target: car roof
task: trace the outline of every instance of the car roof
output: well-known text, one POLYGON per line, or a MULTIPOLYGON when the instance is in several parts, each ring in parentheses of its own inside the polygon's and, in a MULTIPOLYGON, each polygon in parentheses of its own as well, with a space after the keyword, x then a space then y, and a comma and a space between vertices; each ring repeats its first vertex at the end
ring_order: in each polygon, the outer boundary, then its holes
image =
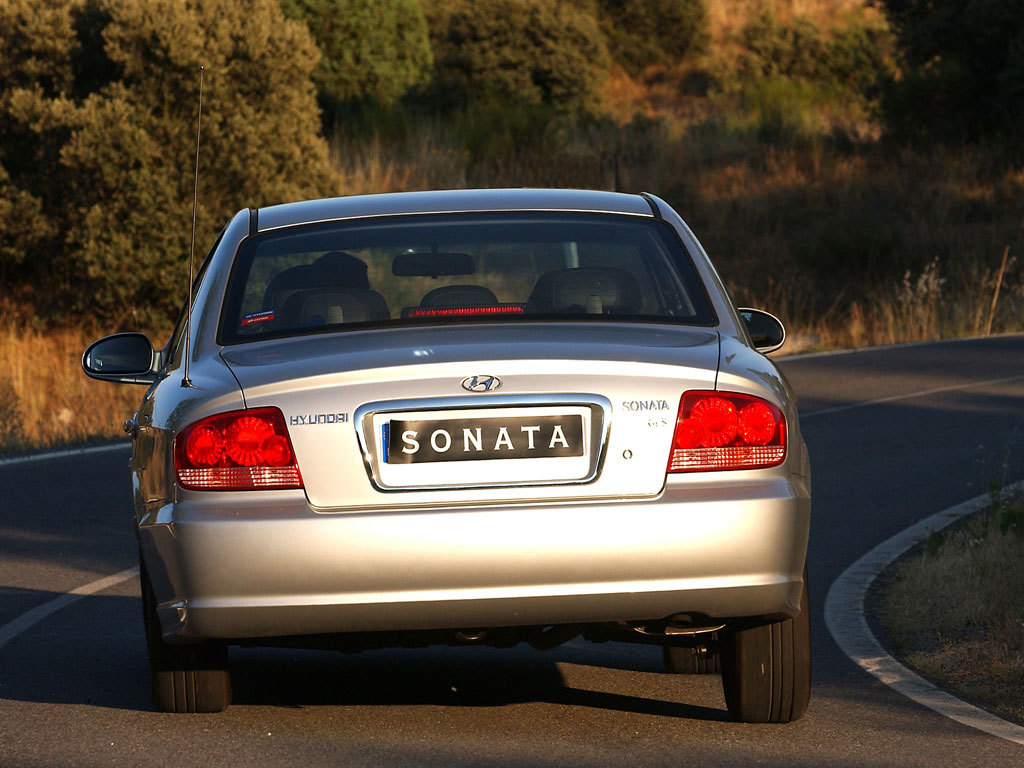
POLYGON ((652 217, 655 213, 651 203, 641 195, 592 190, 536 189, 514 189, 452 190, 359 195, 289 203, 259 208, 257 215, 257 232, 322 221, 379 216, 428 213, 537 211, 569 211, 611 213, 652 217))

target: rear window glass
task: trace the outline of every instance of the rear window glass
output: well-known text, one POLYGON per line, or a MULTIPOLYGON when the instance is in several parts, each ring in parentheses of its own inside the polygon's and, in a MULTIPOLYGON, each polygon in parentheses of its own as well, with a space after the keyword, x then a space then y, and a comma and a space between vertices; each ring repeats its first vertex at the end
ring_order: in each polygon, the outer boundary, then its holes
POLYGON ((650 219, 602 214, 506 213, 408 216, 315 224, 272 231, 249 239, 241 247, 232 272, 220 330, 221 343, 230 344, 251 340, 372 326, 551 320, 592 321, 605 319, 709 325, 714 319, 703 289, 684 248, 667 225, 650 219))

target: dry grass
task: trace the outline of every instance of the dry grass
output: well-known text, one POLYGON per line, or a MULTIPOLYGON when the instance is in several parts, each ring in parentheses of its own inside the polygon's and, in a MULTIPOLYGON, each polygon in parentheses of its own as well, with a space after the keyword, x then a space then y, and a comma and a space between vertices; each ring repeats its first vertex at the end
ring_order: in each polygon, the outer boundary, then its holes
MULTIPOLYGON (((697 71, 667 67, 633 80, 620 70, 610 76, 602 100, 607 113, 599 120, 543 119, 514 105, 463 114, 397 113, 378 118, 379 132, 340 131, 332 139, 330 161, 340 180, 338 194, 501 186, 572 187, 654 192, 678 209, 702 240, 738 304, 768 308, 785 321, 792 341, 783 351, 855 347, 970 335, 985 332, 1002 251, 1009 245, 1011 257, 1001 284, 992 332, 1024 330, 1024 234, 1019 213, 1024 203, 1024 170, 984 148, 891 151, 878 142, 880 130, 864 102, 797 83, 766 82, 723 95, 701 95, 683 82, 697 71)), ((141 396, 141 389, 93 382, 81 374, 77 357, 92 335, 75 330, 35 331, 5 320, 0 306, 0 451, 115 435, 141 396)), ((766 6, 783 22, 801 15, 826 30, 842 24, 879 21, 878 11, 862 0, 708 0, 713 58, 733 55, 740 29, 766 6)))
MULTIPOLYGON (((123 420, 134 412, 142 396, 142 388, 95 381, 82 374, 79 360, 84 347, 101 333, 77 329, 34 330, 0 321, 0 358, 4 363, 0 376, 0 453, 108 438, 120 437, 123 420)), ((917 275, 908 274, 886 294, 881 291, 874 301, 816 313, 795 297, 783 281, 769 281, 755 289, 733 289, 739 303, 767 307, 782 316, 791 336, 781 353, 895 343, 978 333, 990 305, 994 270, 983 273, 973 292, 949 293, 935 260, 917 275), (966 320, 964 325, 951 324, 955 317, 966 320)), ((1016 302, 1002 313, 996 331, 1020 327, 1020 309, 1024 294, 1019 285, 1006 302, 1016 302)))
POLYGON ((415 133, 406 144, 396 145, 375 137, 365 141, 354 141, 338 135, 330 146, 329 162, 338 174, 343 194, 363 194, 413 190, 465 188, 468 154, 465 148, 459 146, 441 131, 430 126, 425 130, 415 133))
POLYGON ((1016 255, 1024 252, 1024 236, 1018 215, 1024 198, 1024 171, 995 162, 981 150, 933 150, 892 155, 871 143, 840 151, 824 139, 780 145, 763 144, 734 122, 687 124, 653 121, 648 127, 567 125, 554 142, 523 146, 476 161, 446 126, 426 120, 409 138, 386 141, 379 137, 335 143, 334 162, 350 193, 475 186, 566 186, 604 188, 653 191, 678 209, 703 241, 738 303, 764 307, 782 316, 795 342, 814 349, 857 347, 984 334, 1004 247, 1010 246, 1011 257, 1002 279, 992 331, 1004 332, 1024 329, 1024 270, 1016 255))
POLYGON ((52 446, 122 436, 122 422, 137 409, 143 393, 143 387, 110 384, 89 379, 81 370, 80 359, 85 346, 97 336, 80 329, 40 331, 0 323, 0 360, 4 361, 0 374, 0 452, 52 446))
MULTIPOLYGON (((1009 245, 1012 253, 1001 286, 992 332, 1024 329, 1024 271, 1017 256, 1024 251, 1020 212, 1024 196, 1024 170, 999 164, 979 150, 937 150, 892 156, 870 145, 842 152, 821 141, 766 146, 729 121, 713 125, 656 122, 637 133, 629 126, 569 126, 552 140, 475 158, 443 122, 426 120, 420 129, 401 139, 335 140, 332 161, 344 179, 347 193, 475 186, 567 186, 613 188, 617 172, 619 189, 653 191, 675 206, 695 229, 739 304, 766 308, 783 318, 792 339, 783 352, 864 346, 983 334, 1003 249, 1009 245)), ((95 382, 82 375, 78 359, 87 343, 102 333, 72 329, 41 331, 0 319, 0 452, 120 435, 120 425, 139 403, 142 388, 95 382)))
POLYGON ((778 20, 785 22, 797 17, 806 18, 822 29, 828 29, 838 23, 853 20, 873 21, 881 17, 880 11, 864 0, 707 0, 708 18, 713 44, 719 47, 742 28, 748 21, 763 9, 769 9, 778 20))
POLYGON ((1024 719, 1024 571, 1018 565, 1024 561, 1024 500, 1018 498, 1014 503, 1005 503, 1001 510, 985 513, 947 535, 933 534, 922 553, 901 564, 886 596, 885 615, 887 626, 902 658, 930 678, 977 698, 1018 719, 1024 719))

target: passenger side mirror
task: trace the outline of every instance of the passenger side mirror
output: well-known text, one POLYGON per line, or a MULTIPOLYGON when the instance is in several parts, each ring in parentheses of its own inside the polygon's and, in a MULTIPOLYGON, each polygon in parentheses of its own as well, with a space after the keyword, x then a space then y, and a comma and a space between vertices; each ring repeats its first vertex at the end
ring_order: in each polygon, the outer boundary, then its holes
POLYGON ((155 351, 147 336, 140 333, 130 332, 116 334, 99 339, 87 347, 82 358, 82 366, 85 373, 92 378, 121 383, 150 384, 157 379, 153 369, 155 351))
POLYGON ((747 308, 739 308, 738 312, 743 320, 755 348, 762 353, 767 353, 777 350, 783 346, 786 338, 786 331, 781 321, 773 315, 762 310, 747 308))

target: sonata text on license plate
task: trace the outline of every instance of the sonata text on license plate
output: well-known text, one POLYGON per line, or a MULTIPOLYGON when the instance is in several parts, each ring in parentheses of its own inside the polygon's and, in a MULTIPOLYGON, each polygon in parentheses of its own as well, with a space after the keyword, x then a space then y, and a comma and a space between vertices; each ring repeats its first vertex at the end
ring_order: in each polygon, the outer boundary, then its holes
POLYGON ((500 459, 578 457, 584 454, 582 417, 576 413, 551 416, 510 417, 430 420, 393 420, 383 425, 382 432, 385 462, 393 464, 500 459))

